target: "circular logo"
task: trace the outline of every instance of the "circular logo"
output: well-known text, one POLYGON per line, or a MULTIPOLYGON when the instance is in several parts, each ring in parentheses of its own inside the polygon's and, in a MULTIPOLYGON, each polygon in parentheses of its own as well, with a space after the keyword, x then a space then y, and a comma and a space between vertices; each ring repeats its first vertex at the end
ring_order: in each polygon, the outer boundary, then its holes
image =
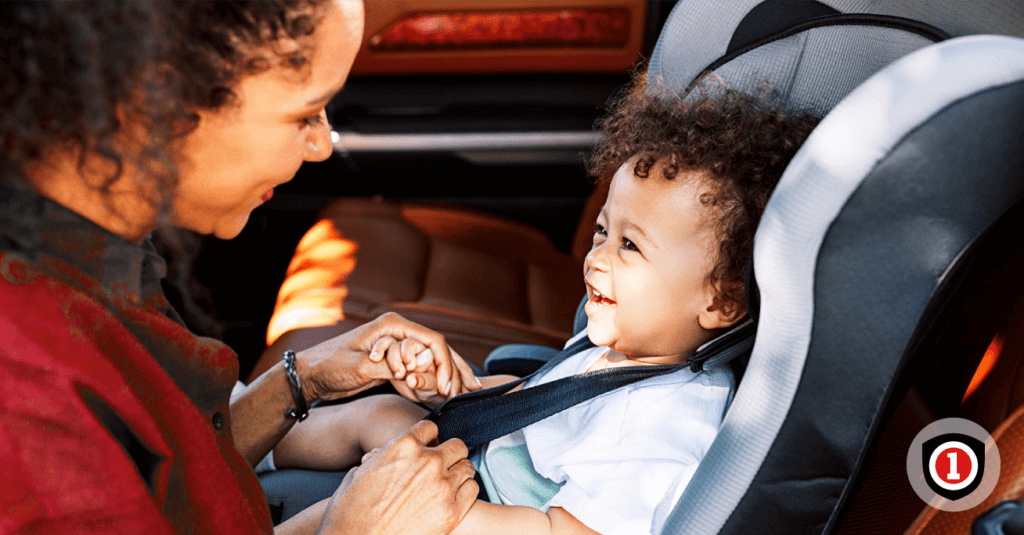
POLYGON ((994 442, 985 430, 973 422, 958 418, 947 418, 928 425, 916 436, 909 449, 907 459, 907 474, 916 493, 930 506, 946 511, 963 511, 981 503, 992 492, 998 479, 1000 464, 999 454, 994 442))

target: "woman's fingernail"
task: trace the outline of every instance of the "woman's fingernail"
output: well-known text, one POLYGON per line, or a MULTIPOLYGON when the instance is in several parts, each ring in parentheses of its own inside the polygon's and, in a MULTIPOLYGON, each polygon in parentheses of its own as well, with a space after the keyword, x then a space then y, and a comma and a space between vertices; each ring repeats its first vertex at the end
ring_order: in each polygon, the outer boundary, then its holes
POLYGON ((479 378, 478 378, 474 376, 474 379, 477 385, 482 387, 482 383, 480 382, 479 378))
POLYGON ((449 394, 451 390, 451 383, 450 381, 445 384, 444 393, 446 396, 449 395, 449 394))
POLYGON ((416 368, 418 364, 418 360, 417 362, 410 362, 406 364, 406 368, 409 370, 412 370, 416 368))
POLYGON ((429 348, 422 351, 416 355, 415 367, 423 366, 430 363, 433 359, 431 350, 429 348))

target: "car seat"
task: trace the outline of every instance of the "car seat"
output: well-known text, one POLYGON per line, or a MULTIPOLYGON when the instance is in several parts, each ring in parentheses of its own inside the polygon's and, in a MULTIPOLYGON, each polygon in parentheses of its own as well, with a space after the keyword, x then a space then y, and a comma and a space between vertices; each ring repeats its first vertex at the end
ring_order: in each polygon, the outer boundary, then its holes
POLYGON ((1024 267, 1024 238, 1019 231, 1024 220, 1024 91, 1024 40, 989 35, 950 40, 912 53, 872 77, 839 104, 820 124, 788 167, 765 212, 755 240, 754 265, 761 296, 760 324, 748 368, 718 437, 670 517, 663 533, 829 533, 837 530, 872 457, 880 432, 909 388, 915 385, 934 417, 954 416, 971 375, 999 323, 1024 292, 1019 275, 1024 267))

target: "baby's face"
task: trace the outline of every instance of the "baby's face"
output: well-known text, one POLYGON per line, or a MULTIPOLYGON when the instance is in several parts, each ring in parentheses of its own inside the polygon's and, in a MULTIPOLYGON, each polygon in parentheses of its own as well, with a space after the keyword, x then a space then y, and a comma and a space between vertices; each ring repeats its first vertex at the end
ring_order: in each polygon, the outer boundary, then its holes
POLYGON ((608 198, 598 217, 592 248, 585 259, 584 268, 588 301, 584 309, 589 317, 588 336, 597 345, 604 345, 631 357, 643 357, 653 363, 680 363, 692 350, 711 338, 711 330, 723 326, 713 323, 716 315, 705 310, 713 304, 714 292, 705 282, 716 257, 714 222, 718 209, 700 202, 701 194, 712 192, 706 178, 697 172, 680 172, 672 181, 661 177, 661 164, 656 165, 646 179, 633 176, 634 160, 630 160, 617 171, 611 183, 608 198))

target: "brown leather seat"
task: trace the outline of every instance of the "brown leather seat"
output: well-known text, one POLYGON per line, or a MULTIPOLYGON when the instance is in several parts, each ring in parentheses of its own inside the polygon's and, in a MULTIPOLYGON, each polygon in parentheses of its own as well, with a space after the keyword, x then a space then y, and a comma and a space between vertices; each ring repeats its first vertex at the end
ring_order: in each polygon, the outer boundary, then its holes
POLYGON ((392 310, 445 335, 451 346, 469 361, 481 366, 490 351, 502 344, 521 343, 559 347, 571 336, 574 312, 585 290, 582 281, 582 258, 589 249, 593 223, 606 195, 606 188, 598 188, 585 208, 571 256, 557 250, 549 236, 523 224, 490 214, 446 205, 389 202, 377 199, 342 198, 322 209, 319 220, 300 241, 281 288, 268 330, 268 345, 249 379, 254 378, 276 363, 284 349, 304 349, 392 310))

